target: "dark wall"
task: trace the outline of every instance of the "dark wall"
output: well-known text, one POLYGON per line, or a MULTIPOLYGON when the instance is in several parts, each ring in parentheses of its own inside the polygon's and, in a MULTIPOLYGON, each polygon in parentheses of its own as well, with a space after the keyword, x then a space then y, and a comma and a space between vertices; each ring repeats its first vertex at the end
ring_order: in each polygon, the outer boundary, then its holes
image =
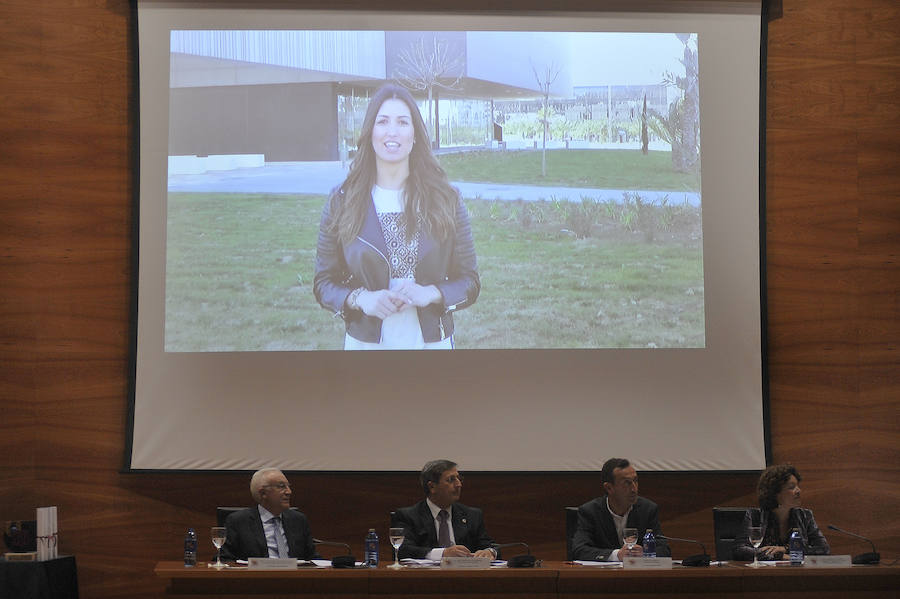
POLYGON ((289 84, 225 86, 182 88, 172 90, 170 104, 170 155, 265 154, 265 161, 331 161, 339 159, 338 148, 337 96, 331 83, 296 83, 289 84))
MULTIPOLYGON (((0 5, 0 374, 0 521, 33 517, 35 506, 58 505, 62 552, 77 554, 83 598, 154 597, 164 588, 151 571, 158 559, 178 559, 182 534, 189 524, 201 529, 201 559, 213 556, 206 528, 215 524, 214 506, 247 502, 247 477, 242 474, 122 474, 120 470, 126 438, 130 288, 132 277, 134 99, 133 13, 126 0, 8 0, 0 5)), ((836 523, 872 536, 888 562, 900 553, 900 441, 900 350, 900 200, 900 7, 895 0, 784 0, 782 17, 770 23, 767 95, 767 298, 773 460, 794 462, 803 474, 804 499, 821 524, 836 523)), ((545 559, 564 558, 562 505, 579 503, 599 493, 596 474, 474 474, 466 479, 463 501, 484 507, 490 532, 500 540, 524 539, 545 559)), ((357 555, 368 527, 387 527, 387 510, 416 500, 419 493, 414 472, 407 474, 294 474, 296 504, 309 514, 316 535, 351 542, 357 555)), ((710 507, 751 503, 755 475, 644 474, 640 491, 659 501, 668 533, 712 541, 710 507)), ((853 554, 865 547, 830 534, 834 551, 853 554)), ((484 2, 458 0, 453 9, 485 9, 484 2)), ((595 2, 568 0, 565 7, 588 11, 595 2)), ((628 455, 627 448, 604 447, 598 439, 597 452, 628 455)), ((520 7, 536 11, 548 8, 540 2, 525 0, 520 7)), ((395 0, 390 7, 412 8, 416 3, 395 0)))

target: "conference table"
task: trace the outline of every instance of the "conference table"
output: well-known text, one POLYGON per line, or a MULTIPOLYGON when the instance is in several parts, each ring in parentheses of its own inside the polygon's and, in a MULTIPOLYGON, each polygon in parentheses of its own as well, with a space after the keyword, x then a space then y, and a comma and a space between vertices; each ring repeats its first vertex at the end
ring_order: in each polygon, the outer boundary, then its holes
POLYGON ((900 582, 900 566, 858 566, 838 568, 784 567, 748 568, 742 561, 704 568, 675 567, 665 570, 610 569, 561 562, 544 562, 537 568, 495 568, 480 570, 421 568, 388 569, 385 565, 372 569, 299 568, 295 570, 250 570, 243 566, 217 570, 202 563, 189 569, 176 560, 157 563, 155 574, 167 581, 166 597, 196 598, 211 597, 269 599, 306 598, 349 599, 354 598, 405 599, 416 597, 451 599, 571 599, 606 598, 637 599, 655 597, 730 599, 757 597, 869 599, 896 598, 900 582))

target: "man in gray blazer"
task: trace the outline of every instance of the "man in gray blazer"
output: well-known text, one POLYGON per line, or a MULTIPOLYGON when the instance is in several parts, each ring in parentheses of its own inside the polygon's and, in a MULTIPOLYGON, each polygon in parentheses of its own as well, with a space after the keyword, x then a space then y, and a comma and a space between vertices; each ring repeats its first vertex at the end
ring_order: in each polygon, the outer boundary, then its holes
POLYGON ((428 558, 438 560, 445 556, 457 556, 496 557, 497 551, 491 547, 494 543, 485 530, 482 511, 459 503, 463 478, 459 473, 455 462, 441 459, 428 462, 423 468, 419 478, 426 498, 412 506, 396 510, 396 524, 405 528, 405 539, 399 550, 399 558, 428 558))
POLYGON ((578 522, 573 541, 573 557, 578 560, 595 561, 619 561, 628 556, 642 556, 643 536, 647 529, 652 529, 656 537, 656 552, 659 557, 670 556, 670 550, 664 539, 660 539, 661 530, 658 515, 658 506, 653 502, 638 495, 637 473, 626 458, 613 458, 606 461, 601 470, 601 483, 607 494, 581 505, 578 510, 578 522), (623 531, 625 527, 637 528, 638 544, 629 550, 624 542, 623 531))
POLYGON ((226 541, 222 549, 222 558, 228 560, 246 559, 250 557, 273 557, 311 559, 318 557, 306 516, 298 511, 290 509, 291 487, 283 473, 279 469, 268 468, 257 471, 251 478, 250 487, 251 494, 257 505, 230 514, 226 520, 226 541))

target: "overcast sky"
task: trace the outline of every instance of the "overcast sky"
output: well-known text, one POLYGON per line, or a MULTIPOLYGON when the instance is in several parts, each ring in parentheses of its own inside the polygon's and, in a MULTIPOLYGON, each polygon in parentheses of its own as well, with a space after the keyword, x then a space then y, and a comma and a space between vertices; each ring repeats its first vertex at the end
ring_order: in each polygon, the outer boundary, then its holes
POLYGON ((571 69, 573 86, 585 86, 611 84, 616 85, 643 85, 660 83, 666 70, 683 75, 684 68, 680 61, 683 56, 683 45, 674 33, 575 33, 564 34, 570 38, 572 56, 571 69))

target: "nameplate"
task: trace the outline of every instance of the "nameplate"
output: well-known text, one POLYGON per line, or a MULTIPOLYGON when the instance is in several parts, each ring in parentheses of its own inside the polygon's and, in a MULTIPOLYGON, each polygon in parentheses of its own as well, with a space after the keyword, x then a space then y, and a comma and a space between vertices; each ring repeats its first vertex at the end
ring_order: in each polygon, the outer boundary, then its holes
POLYGON ((489 569, 492 559, 489 557, 442 557, 440 564, 441 568, 454 569, 489 569))
POLYGON ((668 557, 626 557, 623 561, 623 567, 631 569, 672 569, 672 558, 668 557))
POLYGON ((24 561, 37 561, 37 552, 8 552, 3 555, 5 560, 11 562, 15 561, 19 562, 24 561))
POLYGON ((298 566, 298 562, 296 558, 274 558, 248 557, 248 569, 259 570, 296 570, 298 566))
POLYGON ((804 566, 825 568, 832 567, 851 567, 851 555, 822 555, 820 556, 806 556, 804 560, 804 566))

